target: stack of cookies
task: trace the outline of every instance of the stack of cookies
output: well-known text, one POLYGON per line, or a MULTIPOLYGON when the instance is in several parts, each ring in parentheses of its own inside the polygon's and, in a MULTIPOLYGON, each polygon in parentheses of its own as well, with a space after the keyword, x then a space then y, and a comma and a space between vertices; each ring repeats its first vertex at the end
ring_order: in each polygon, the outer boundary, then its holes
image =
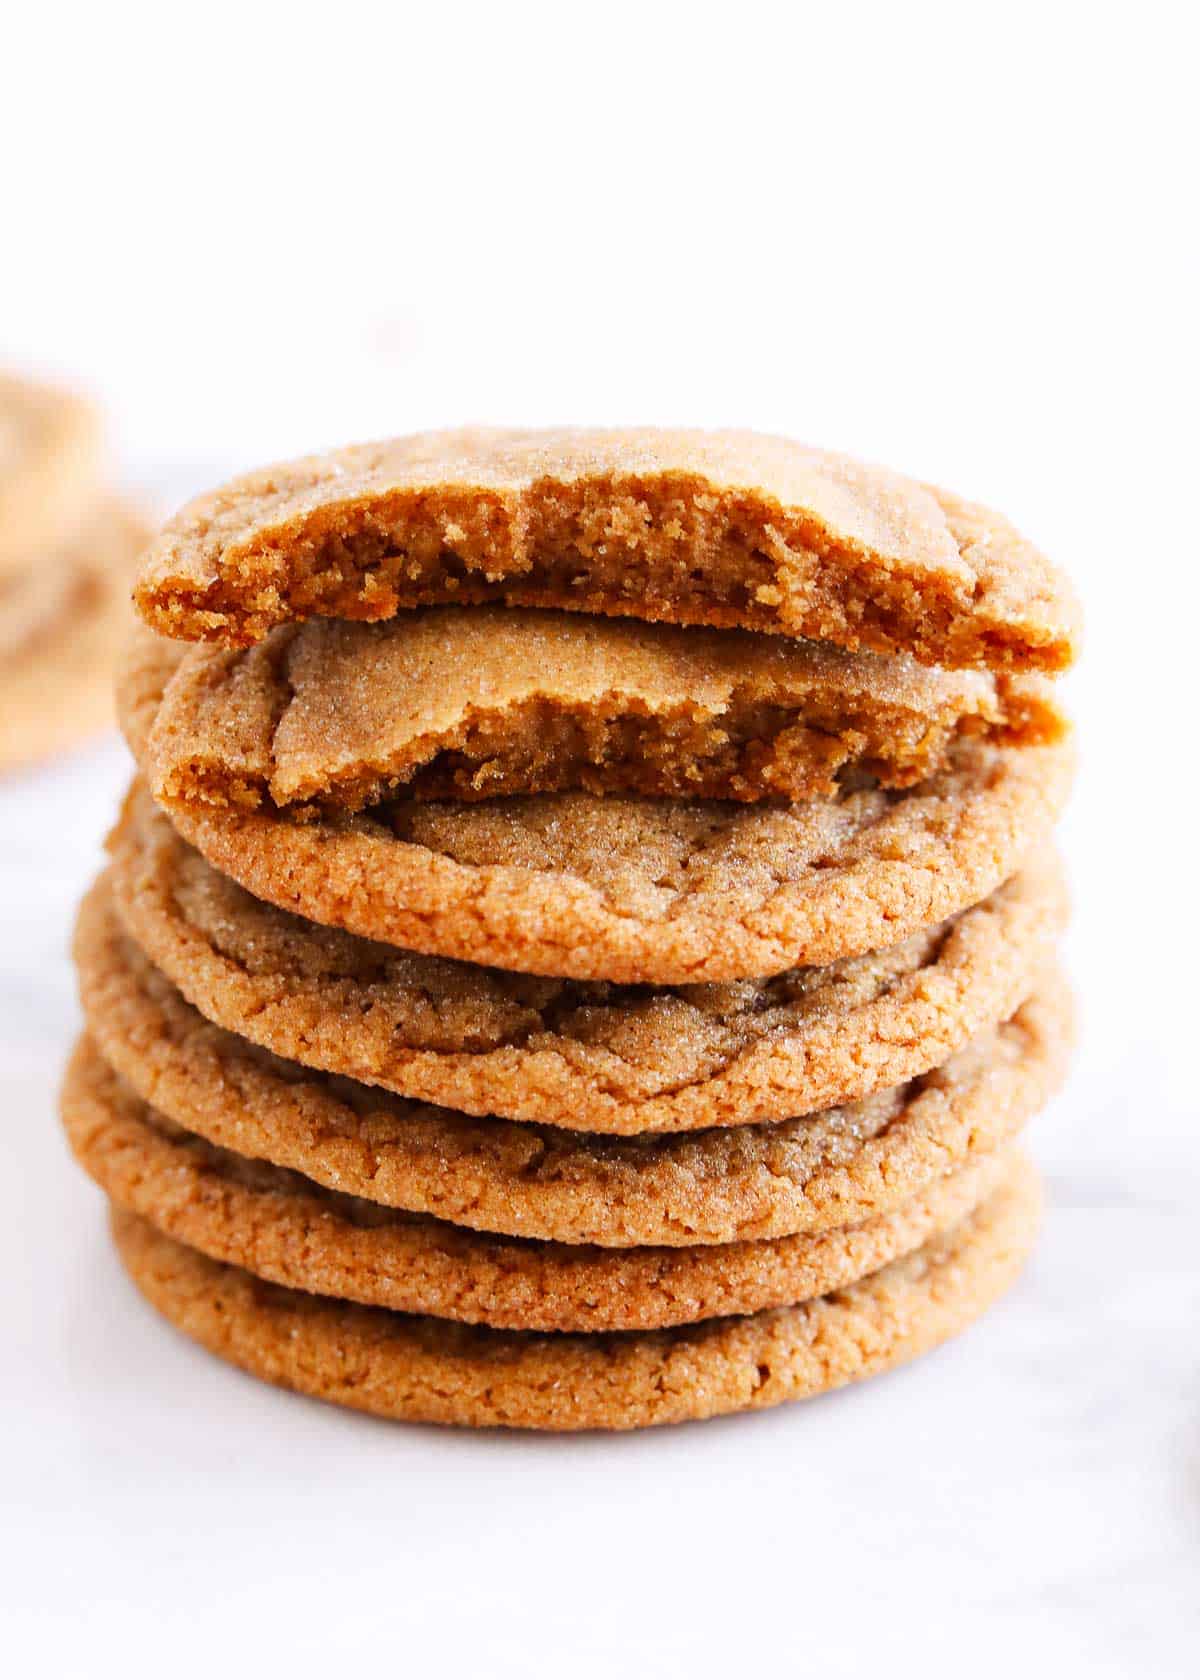
POLYGON ((0 374, 0 771, 30 762, 79 742, 112 721, 112 677, 128 630, 128 595, 137 558, 150 534, 140 518, 106 489, 100 418, 88 403, 68 393, 0 374))
POLYGON ((546 1429, 627 1428, 773 1405, 892 1367, 967 1327, 1014 1279, 1034 1236, 1038 1184, 1015 1141, 1064 1074, 1070 1006, 1053 956, 1066 901, 1049 834, 1071 780, 1066 725, 1050 679, 1073 659, 1077 614, 1065 580, 1001 516, 899 476, 792 443, 748 434, 464 431, 354 448, 244 477, 185 508, 147 552, 135 597, 145 623, 118 685, 122 724, 139 768, 76 933, 86 1030, 66 1075, 62 1112, 74 1153, 112 1201, 115 1243, 135 1284, 168 1319, 219 1355, 277 1384, 387 1417, 546 1429))

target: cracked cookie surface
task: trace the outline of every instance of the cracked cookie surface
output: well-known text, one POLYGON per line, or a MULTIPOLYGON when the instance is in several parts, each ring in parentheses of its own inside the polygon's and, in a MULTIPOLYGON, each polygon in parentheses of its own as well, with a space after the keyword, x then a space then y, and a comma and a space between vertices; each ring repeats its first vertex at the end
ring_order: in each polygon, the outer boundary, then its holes
POLYGON ((486 1235, 326 1189, 294 1172, 233 1154, 177 1127, 137 1098, 84 1039, 69 1066, 60 1107, 74 1156, 114 1204, 145 1218, 177 1241, 284 1286, 372 1305, 503 1328, 550 1331, 648 1329, 794 1304, 845 1286, 912 1250, 968 1215, 1012 1170, 1011 1152, 999 1151, 942 1178, 889 1214, 832 1232, 718 1246, 616 1249, 486 1235))
MULTIPOLYGON (((1046 852, 981 904, 881 952, 822 968, 795 969, 773 979, 669 988, 630 987, 529 976, 406 952, 309 922, 254 898, 183 842, 143 789, 135 788, 110 839, 112 900, 125 930, 195 1006, 212 1021, 289 1059, 460 1110, 611 1133, 681 1130, 782 1118, 858 1097, 940 1065, 980 1030, 1008 1017, 1030 994, 1067 917, 1065 892, 1057 861, 1046 852)), ((103 912, 79 960, 92 967, 120 962, 116 926, 103 912)))
MULTIPOLYGON (((476 803, 398 799, 370 812, 302 820, 277 812, 218 809, 172 800, 168 809, 177 829, 215 866, 257 896, 316 921, 403 948, 533 973, 656 985, 732 980, 836 961, 889 945, 986 897, 1039 845, 1067 797, 1074 762, 1070 744, 999 748, 969 741, 956 750, 950 768, 902 793, 868 787, 833 798, 780 806, 565 793, 490 800, 476 803)), ((127 740, 144 771, 155 718, 181 653, 175 645, 145 633, 138 637, 118 686, 118 705, 127 740)))
POLYGON ((1041 1199, 1036 1176, 1019 1162, 1008 1179, 960 1223, 899 1260, 842 1289, 796 1306, 665 1330, 572 1335, 496 1330, 365 1307, 281 1288, 186 1248, 129 1212, 114 1211, 113 1232, 122 1261, 138 1289, 173 1324, 217 1355, 275 1384, 384 1417, 449 1424, 554 1430, 627 1429, 760 1408, 822 1392, 895 1366, 962 1331, 1015 1281, 1036 1234, 1041 1199))
POLYGON ((224 1149, 292 1169, 325 1187, 475 1229, 553 1241, 623 1247, 732 1242, 834 1229, 891 1211, 946 1173, 1009 1142, 1056 1089, 1065 1070, 1071 1036, 1070 996, 1052 971, 1009 1021, 981 1034, 940 1068, 856 1102, 791 1119, 695 1132, 613 1137, 453 1112, 286 1061, 205 1020, 132 944, 104 929, 104 900, 95 893, 85 902, 77 935, 82 1001, 89 1033, 105 1059, 140 1097, 176 1124, 224 1149))

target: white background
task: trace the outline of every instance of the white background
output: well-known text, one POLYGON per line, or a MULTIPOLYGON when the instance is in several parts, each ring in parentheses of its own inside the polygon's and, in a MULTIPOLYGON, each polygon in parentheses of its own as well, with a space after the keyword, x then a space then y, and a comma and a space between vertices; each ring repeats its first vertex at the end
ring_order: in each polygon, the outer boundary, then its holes
POLYGON ((99 1197, 68 1164, 53 1121, 53 1088, 77 1018, 64 944, 127 767, 115 742, 0 789, 1 1170, 0 1632, 13 1675, 331 1674, 371 1664, 450 1675, 960 1674, 1180 1675, 1198 1670, 1200 1554, 1200 1116, 1196 1080, 1197 292, 1195 66, 1188 5, 1021 5, 570 6, 28 8, 6 29, 0 119, 0 352, 18 366, 81 377, 109 404, 124 478, 169 503, 233 469, 329 443, 451 421, 663 421, 759 425, 877 458, 999 504, 1076 575, 1088 608, 1088 654, 1070 689, 1082 725, 1083 773, 1064 833, 1078 901, 1070 952, 1086 1023, 1076 1078, 1034 1134, 1052 1194, 1046 1237, 1022 1286, 977 1332, 913 1369, 805 1407, 626 1439, 524 1440, 381 1426, 259 1387, 183 1343, 136 1300, 107 1252, 99 1197))

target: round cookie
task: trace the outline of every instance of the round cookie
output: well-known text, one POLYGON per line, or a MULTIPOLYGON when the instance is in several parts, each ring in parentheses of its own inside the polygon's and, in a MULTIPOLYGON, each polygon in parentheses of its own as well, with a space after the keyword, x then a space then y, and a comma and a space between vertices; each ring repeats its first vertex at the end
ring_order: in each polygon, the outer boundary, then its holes
POLYGON ((927 664, 1058 671, 1072 662, 1079 612, 1065 577, 999 514, 883 469, 785 439, 743 431, 566 429, 539 431, 475 429, 429 433, 347 448, 250 473, 188 504, 167 526, 147 557, 135 598, 147 623, 169 636, 247 646, 279 624, 316 616, 380 621, 412 606, 483 601, 769 631, 886 653, 910 653, 927 664))
POLYGON ((821 969, 796 970, 772 980, 654 990, 524 976, 406 952, 308 922, 254 898, 187 847, 142 788, 134 788, 109 843, 113 899, 124 926, 150 958, 209 1019, 289 1059, 472 1114, 493 1114, 581 1130, 619 1134, 682 1130, 784 1118, 859 1097, 938 1066, 984 1028, 1006 1018, 1030 995, 1066 919, 1066 892, 1053 854, 1041 854, 1017 877, 948 924, 921 931, 894 948, 821 969))
POLYGON ((22 571, 0 576, 0 672, 9 661, 18 658, 27 647, 59 626, 78 609, 82 593, 87 587, 87 573, 67 555, 59 561, 29 566, 22 571))
POLYGON ((0 373, 0 578, 22 573, 72 538, 84 521, 100 487, 103 453, 100 417, 91 404, 71 393, 0 373))
POLYGON ((236 1156, 172 1125, 132 1094, 85 1037, 68 1066, 60 1107, 74 1156, 115 1205, 139 1215, 176 1240, 274 1283, 366 1304, 503 1328, 555 1331, 648 1329, 789 1305, 845 1286, 912 1250, 965 1217, 1011 1170, 1010 1152, 996 1152, 939 1181, 892 1213, 843 1230, 716 1247, 611 1249, 489 1236, 324 1189, 293 1172, 236 1156))
POLYGON ((794 1306, 665 1330, 578 1336, 494 1330, 355 1305, 281 1288, 180 1245, 134 1215, 116 1210, 112 1229, 121 1259, 139 1291, 173 1324, 213 1353, 272 1383, 380 1416, 411 1421, 553 1430, 627 1429, 754 1409, 816 1394, 903 1363, 963 1330, 1014 1282, 1035 1238, 1041 1199, 1035 1175, 1020 1161, 1009 1179, 961 1223, 906 1256, 840 1291, 794 1306))
MULTIPOLYGON (((990 895, 1044 839, 1068 792, 1072 767, 1070 745, 1002 748, 967 743, 956 755, 953 767, 901 794, 870 788, 784 807, 656 800, 569 793, 461 804, 399 800, 366 813, 303 821, 280 814, 172 803, 169 811, 177 829, 216 867, 259 897, 312 920, 407 949, 535 973, 632 983, 689 984, 770 975, 801 965, 826 964, 885 947, 990 895)), ((167 682, 181 655, 175 647, 142 633, 118 684, 119 708, 129 744, 143 768, 148 737, 167 682)))
POLYGON ((890 1212, 944 1174, 1009 1141, 1052 1094, 1064 1071, 1070 1037, 1070 1007, 1063 983, 1052 974, 1008 1022, 983 1034, 940 1069, 850 1105, 791 1120, 688 1133, 613 1138, 496 1119, 473 1119, 284 1061, 207 1022, 121 933, 103 889, 93 889, 81 911, 76 948, 87 1028, 105 1058, 141 1098, 183 1128, 235 1153, 291 1168, 329 1188, 469 1227, 510 1235, 613 1247, 733 1242, 833 1229, 890 1212))
POLYGON ((60 571, 66 588, 53 592, 48 581, 27 589, 19 578, 13 583, 23 600, 21 634, 0 661, 0 769, 10 769, 65 750, 113 723, 112 683, 122 647, 126 645, 131 617, 127 593, 136 560, 149 535, 149 528, 138 515, 114 500, 100 505, 67 549, 44 562, 44 573, 60 571), (34 598, 41 606, 30 615, 34 598))

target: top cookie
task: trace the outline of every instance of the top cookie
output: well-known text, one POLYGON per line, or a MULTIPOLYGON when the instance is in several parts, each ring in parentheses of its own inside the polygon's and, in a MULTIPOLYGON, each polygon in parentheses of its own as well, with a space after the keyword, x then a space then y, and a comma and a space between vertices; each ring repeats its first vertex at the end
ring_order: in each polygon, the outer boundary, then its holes
POLYGON ((846 649, 911 654, 923 663, 1056 672, 1072 663, 1078 629, 1078 609, 1064 577, 1000 515, 882 469, 783 439, 747 432, 616 430, 483 430, 429 433, 350 448, 249 474, 192 502, 170 521, 146 557, 134 598, 148 624, 173 637, 249 646, 278 624, 313 617, 380 620, 417 605, 493 601, 681 623, 737 627, 828 641, 846 649))
POLYGON ((23 572, 73 536, 88 513, 99 489, 102 452, 100 419, 91 405, 69 393, 0 374, 0 577, 23 572))

